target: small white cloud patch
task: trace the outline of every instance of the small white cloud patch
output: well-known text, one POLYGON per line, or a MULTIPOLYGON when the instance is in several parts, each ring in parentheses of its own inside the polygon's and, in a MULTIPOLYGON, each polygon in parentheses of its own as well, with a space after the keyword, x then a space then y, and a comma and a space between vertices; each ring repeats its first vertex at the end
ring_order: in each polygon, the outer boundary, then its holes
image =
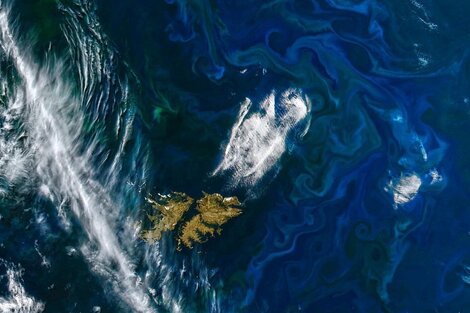
POLYGON ((213 174, 221 172, 230 172, 233 185, 254 185, 270 170, 274 167, 286 149, 286 140, 290 131, 294 127, 307 116, 309 108, 307 100, 296 89, 289 89, 279 94, 273 91, 260 103, 258 112, 250 113, 253 105, 251 100, 247 98, 242 104, 237 120, 232 128, 229 140, 224 152, 223 159, 213 174))
POLYGON ((394 179, 390 181, 386 189, 393 194, 394 203, 397 205, 402 205, 409 202, 415 198, 422 184, 421 179, 417 175, 413 173, 414 174, 406 174, 401 176, 397 179, 394 179))
POLYGON ((464 268, 465 272, 466 273, 462 274, 462 278, 463 282, 469 285, 470 285, 470 266, 467 266, 464 268))
POLYGON ((41 313, 44 309, 44 304, 35 300, 35 299, 27 294, 22 284, 22 270, 17 268, 13 265, 9 265, 2 261, 2 262, 7 268, 6 276, 7 280, 7 287, 9 294, 7 297, 0 297, 0 312, 23 313, 41 313))

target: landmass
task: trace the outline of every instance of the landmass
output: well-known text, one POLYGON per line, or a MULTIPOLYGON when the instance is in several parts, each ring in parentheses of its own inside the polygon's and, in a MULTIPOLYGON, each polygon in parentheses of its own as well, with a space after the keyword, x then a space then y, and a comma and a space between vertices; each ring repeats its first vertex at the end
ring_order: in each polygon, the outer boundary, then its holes
POLYGON ((231 219, 242 214, 241 205, 237 197, 224 197, 217 193, 210 194, 203 192, 203 197, 196 201, 196 206, 194 206, 194 199, 182 192, 173 192, 166 195, 159 194, 158 200, 150 197, 146 198, 147 201, 156 212, 147 216, 152 224, 152 228, 142 232, 141 237, 145 240, 151 242, 161 239, 164 232, 173 231, 179 225, 177 236, 178 250, 181 250, 182 246, 191 249, 195 243, 205 243, 211 236, 220 235, 222 230, 221 226, 225 224, 231 219), (197 213, 188 219, 186 216, 192 213, 197 213))
POLYGON ((237 197, 231 197, 225 198, 221 195, 216 193, 212 194, 203 193, 203 197, 197 201, 197 205, 196 210, 200 213, 184 224, 178 240, 179 246, 183 245, 189 248, 192 248, 194 242, 201 243, 206 242, 209 236, 213 237, 216 233, 220 235, 221 231, 221 226, 226 223, 231 219, 241 214, 242 212, 240 208, 241 204, 237 197))
POLYGON ((153 225, 152 229, 143 231, 142 234, 142 238, 148 241, 152 242, 156 240, 160 240, 163 232, 174 230, 177 224, 182 218, 184 214, 188 211, 194 202, 194 199, 181 192, 173 192, 167 195, 159 195, 158 200, 148 197, 145 200, 157 211, 152 215, 147 215, 148 218, 153 225))

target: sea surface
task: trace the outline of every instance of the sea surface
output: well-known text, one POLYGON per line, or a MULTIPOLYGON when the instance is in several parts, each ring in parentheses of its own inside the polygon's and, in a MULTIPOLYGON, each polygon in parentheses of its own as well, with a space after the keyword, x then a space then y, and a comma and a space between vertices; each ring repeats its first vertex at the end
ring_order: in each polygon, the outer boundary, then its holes
POLYGON ((470 1, 457 0, 0 0, 0 312, 21 313, 233 312, 264 313, 470 313, 470 1), (150 209, 145 197, 181 191, 198 200, 204 191, 240 198, 243 213, 224 225, 221 234, 191 249, 177 250, 173 231, 152 244, 141 239, 150 209))

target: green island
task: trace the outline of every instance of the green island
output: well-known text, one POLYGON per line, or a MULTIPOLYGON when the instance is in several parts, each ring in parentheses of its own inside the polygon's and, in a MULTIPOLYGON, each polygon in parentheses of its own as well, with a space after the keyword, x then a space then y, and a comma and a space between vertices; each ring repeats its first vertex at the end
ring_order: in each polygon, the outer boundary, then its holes
POLYGON ((141 237, 148 242, 153 242, 161 239, 164 232, 173 231, 178 226, 177 236, 178 250, 183 246, 190 249, 197 243, 204 243, 211 237, 221 234, 222 229, 221 227, 231 219, 242 213, 241 204, 237 197, 224 197, 217 193, 210 194, 203 192, 203 197, 196 201, 196 206, 194 199, 182 192, 172 192, 165 195, 159 194, 157 199, 147 197, 146 200, 151 206, 154 212, 147 216, 152 225, 151 229, 145 230, 141 233, 141 237), (186 218, 188 212, 192 217, 186 218))

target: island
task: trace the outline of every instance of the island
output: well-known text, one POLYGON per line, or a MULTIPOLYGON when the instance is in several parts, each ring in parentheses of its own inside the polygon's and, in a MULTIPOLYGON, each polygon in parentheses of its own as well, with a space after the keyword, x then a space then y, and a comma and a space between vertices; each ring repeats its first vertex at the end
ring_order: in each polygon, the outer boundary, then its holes
POLYGON ((193 198, 182 192, 172 192, 165 195, 159 194, 157 198, 147 197, 146 200, 153 210, 152 214, 148 214, 147 217, 152 225, 151 229, 142 231, 141 237, 148 242, 153 242, 161 239, 164 232, 169 232, 174 230, 178 227, 176 235, 177 241, 177 249, 181 250, 183 246, 190 249, 197 243, 204 243, 210 238, 221 234, 223 225, 233 218, 242 214, 241 204, 237 197, 224 197, 220 194, 216 193, 210 194, 203 192, 203 196, 195 202, 193 198))

